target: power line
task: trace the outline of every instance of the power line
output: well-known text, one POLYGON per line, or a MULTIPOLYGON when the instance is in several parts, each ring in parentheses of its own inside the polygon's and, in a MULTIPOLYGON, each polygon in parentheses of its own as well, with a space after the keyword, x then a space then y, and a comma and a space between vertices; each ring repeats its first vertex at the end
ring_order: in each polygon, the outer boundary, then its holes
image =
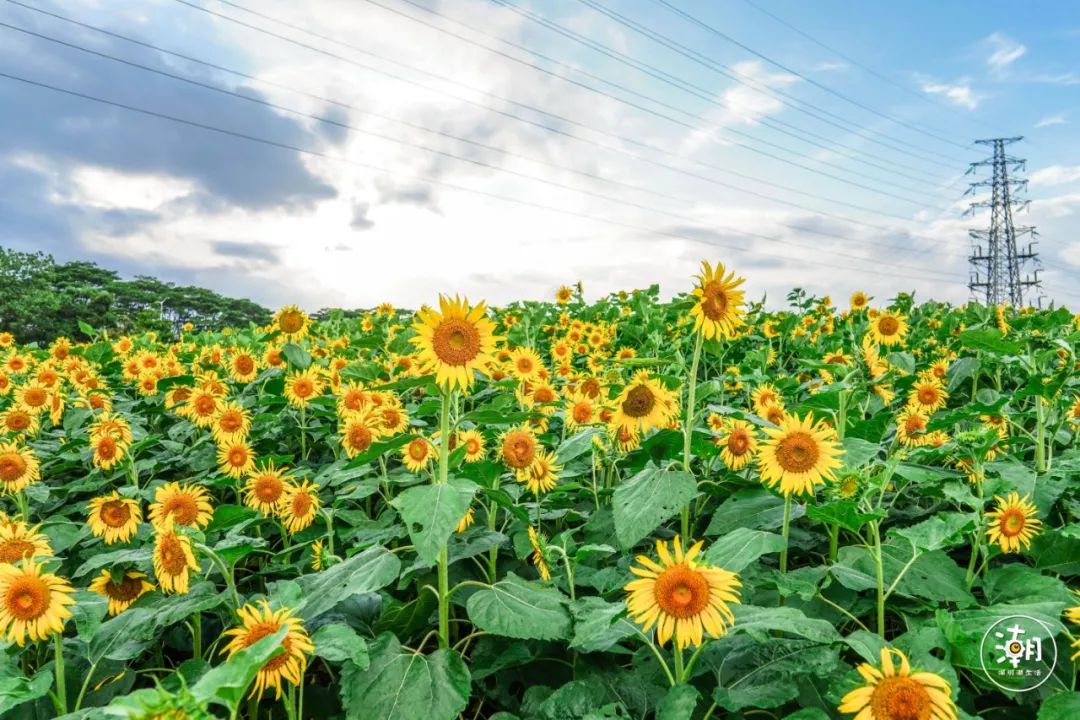
MULTIPOLYGON (((732 184, 628 151, 618 146, 603 143, 450 93, 326 50, 263 29, 226 16, 220 16, 244 26, 327 56, 414 86, 452 98, 490 112, 572 140, 624 156, 633 160, 721 187, 865 227, 891 232, 895 229, 806 207, 781 198, 732 184)), ((675 154, 660 147, 625 136, 610 133, 561 115, 555 114, 430 73, 425 73, 456 85, 583 129, 725 174, 817 200, 911 223, 910 218, 755 177, 689 156, 675 154)), ((433 132, 444 133, 415 125, 399 119, 381 116, 368 109, 360 109, 326 98, 311 94, 180 53, 103 28, 31 6, 17 0, 6 1, 29 10, 175 57, 260 83, 305 95, 326 102, 339 105, 433 132)), ((464 142, 473 141, 451 136, 464 142)))
MULTIPOLYGON (((757 154, 765 156, 791 166, 800 168, 816 174, 860 189, 914 205, 918 207, 927 207, 925 203, 901 196, 891 191, 883 190, 836 175, 808 167, 800 163, 777 156, 762 150, 734 142, 731 143, 746 148, 757 154)), ((395 60, 389 60, 370 51, 356 46, 315 32, 299 26, 242 6, 230 0, 218 0, 223 3, 269 21, 312 36, 338 44, 364 54, 378 57, 383 60, 393 62, 400 65, 405 65, 395 60)), ((240 20, 199 5, 188 0, 173 0, 176 2, 206 13, 257 31, 318 52, 326 52, 320 49, 240 20)), ((427 71, 411 68, 415 71, 424 73, 455 84, 460 84, 453 80, 427 71)), ((672 119, 676 123, 692 130, 697 130, 694 126, 672 119)), ((545 111, 538 111, 563 120, 567 119, 545 111)), ((612 98, 630 105, 635 104, 608 95, 612 98)), ((647 113, 662 115, 646 109, 647 113)), ((516 102, 503 98, 499 98, 505 101, 516 102)), ((588 129, 595 131, 599 131, 592 127, 588 129)), ((602 91, 596 91, 602 94, 607 94, 602 91)), ((610 134, 605 131, 599 130, 605 134, 610 134)), ((932 208, 938 210, 942 208, 932 208)), ((351 60, 342 58, 347 61, 351 60)))
MULTIPOLYGON (((392 142, 477 166, 611 202, 666 216, 684 223, 695 224, 695 219, 631 201, 504 168, 481 161, 356 127, 349 124, 291 108, 165 71, 154 68, 8 24, 0 21, 0 26, 135 68, 157 74, 165 77, 277 110, 392 142)), ((950 274, 919 267, 894 264, 895 268, 929 272, 946 276, 950 274)), ((833 254, 855 260, 874 262, 874 258, 840 252, 833 254)), ((848 242, 847 238, 819 231, 810 230, 809 233, 848 242)), ((802 243, 777 240, 784 244, 810 249, 817 249, 802 243)), ((805 232, 802 227, 779 223, 783 227, 805 232)), ((868 243, 881 245, 895 251, 895 246, 876 243, 868 243)))
POLYGON ((862 102, 836 90, 752 48, 679 8, 666 0, 653 0, 689 22, 713 34, 771 64, 802 79, 820 89, 865 111, 924 135, 965 150, 966 146, 889 114, 878 110, 862 102))
MULTIPOLYGON (((668 230, 646 227, 523 199, 489 192, 438 179, 401 172, 373 164, 273 140, 111 100, 0 71, 0 77, 32 86, 140 114, 248 141, 397 176, 424 183, 445 187, 502 201, 628 229, 693 242, 704 242, 700 237, 668 230)), ((797 261, 804 265, 813 265, 834 270, 843 270, 896 277, 892 269, 877 269, 831 263, 820 263, 812 260, 792 257, 786 254, 758 250, 755 254, 797 261)), ((735 233, 776 243, 789 244, 779 239, 751 232, 726 228, 713 228, 719 232, 735 233)), ((713 242, 709 244, 739 252, 749 252, 748 246, 713 242)), ((912 278, 937 283, 941 279, 923 276, 907 275, 912 278)))
MULTIPOLYGON (((469 25, 412 0, 398 0, 417 9, 482 36, 568 69, 572 71, 706 124, 712 131, 729 133, 834 167, 838 166, 776 144, 735 128, 721 127, 701 115, 664 101, 522 45, 469 25)), ((861 156, 851 154, 850 149, 828 138, 782 121, 776 122, 764 117, 761 124, 795 140, 834 153, 876 169, 920 183, 937 182, 927 176, 918 177, 896 170, 897 167, 921 173, 921 170, 864 151, 861 156), (893 167, 882 166, 879 162, 887 163, 893 167)), ((690 83, 674 80, 658 69, 613 51, 609 56, 631 67, 715 106, 727 109, 729 105, 710 95, 705 89, 695 87, 690 83)), ((369 4, 467 43, 571 83, 564 75, 554 74, 531 63, 525 62, 437 25, 413 16, 375 0, 363 0, 369 4)), ((905 190, 922 193, 921 189, 895 184, 905 190)), ((860 176, 882 182, 887 182, 860 173, 860 176)), ((516 10, 512 5, 492 0, 509 8, 516 10)), ((595 50, 592 44, 578 40, 595 50)))

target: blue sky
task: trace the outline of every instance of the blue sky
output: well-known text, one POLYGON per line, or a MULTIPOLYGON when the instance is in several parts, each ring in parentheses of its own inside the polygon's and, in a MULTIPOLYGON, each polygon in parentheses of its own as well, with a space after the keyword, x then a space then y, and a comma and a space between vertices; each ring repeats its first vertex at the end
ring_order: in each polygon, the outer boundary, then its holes
POLYGON ((0 78, 0 124, 0 244, 212 288, 273 305, 370 306, 383 300, 414 307, 444 290, 498 302, 549 297, 560 284, 583 280, 588 296, 659 282, 665 296, 686 289, 700 259, 724 262, 746 277, 752 293, 776 302, 794 285, 841 298, 860 288, 883 300, 901 290, 959 303, 967 298, 967 228, 984 226, 986 215, 964 218, 967 163, 987 154, 969 143, 976 137, 1024 135, 1010 150, 1026 159, 1032 205, 1016 222, 1038 226, 1047 300, 1080 306, 1080 132, 1080 9, 1072 2, 1046 2, 1027 8, 1004 2, 901 3, 767 0, 318 0, 313 2, 177 0, 18 0, 22 3, 115 33, 111 36, 3 1, 0 22, 125 60, 126 64, 0 26, 0 72, 229 131, 230 136, 0 78), (173 52, 166 53, 119 39, 116 33, 173 52))

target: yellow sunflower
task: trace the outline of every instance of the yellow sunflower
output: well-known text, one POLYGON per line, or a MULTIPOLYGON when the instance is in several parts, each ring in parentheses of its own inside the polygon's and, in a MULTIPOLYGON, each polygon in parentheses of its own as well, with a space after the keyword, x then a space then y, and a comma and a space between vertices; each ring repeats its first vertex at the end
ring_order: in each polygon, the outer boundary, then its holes
POLYGON ((292 534, 298 533, 311 525, 321 505, 318 494, 318 486, 306 480, 298 484, 290 484, 286 486, 285 495, 279 514, 283 521, 288 531, 292 534))
POLYGON ((108 471, 117 466, 125 457, 127 445, 109 435, 103 435, 91 439, 92 454, 91 458, 93 465, 103 471, 108 471))
POLYGON ((842 452, 833 430, 820 422, 814 423, 812 414, 808 413, 802 420, 794 414, 784 420, 779 428, 764 428, 767 438, 759 447, 757 453, 758 466, 762 481, 771 487, 778 485, 783 495, 799 494, 813 495, 815 487, 835 478, 835 470, 842 466, 839 457, 842 452))
POLYGON ((484 459, 486 449, 484 436, 478 430, 465 430, 458 432, 457 437, 458 446, 463 446, 465 450, 464 462, 468 463, 472 463, 480 461, 484 459))
POLYGON ((531 558, 531 562, 537 569, 541 577, 545 582, 550 580, 550 569, 544 557, 544 552, 545 540, 532 526, 528 526, 528 538, 533 551, 531 558))
POLYGON ((314 646, 300 618, 293 616, 291 609, 283 608, 273 611, 266 600, 261 600, 258 605, 248 604, 238 609, 239 626, 225 632, 225 636, 231 638, 229 642, 221 651, 230 657, 264 638, 275 634, 284 627, 289 628, 280 645, 284 651, 265 662, 259 670, 249 697, 261 698, 265 690, 271 687, 275 688, 275 700, 281 697, 281 684, 283 679, 294 685, 299 685, 306 670, 309 655, 314 654, 314 646))
POLYGON ((360 411, 349 411, 341 419, 339 426, 340 442, 347 455, 350 459, 367 450, 382 436, 383 430, 382 421, 375 409, 369 408, 360 411))
POLYGON ((109 495, 93 498, 90 502, 88 510, 88 524, 94 537, 103 537, 105 544, 126 543, 134 536, 142 519, 141 509, 136 499, 122 497, 115 491, 109 495))
POLYGON ((475 520, 474 508, 470 507, 458 522, 455 528, 455 533, 464 533, 468 528, 474 524, 475 520))
POLYGON ((247 506, 267 515, 277 515, 281 509, 286 496, 286 490, 293 480, 283 469, 275 467, 273 460, 267 460, 265 464, 252 470, 246 481, 244 501, 247 506))
POLYGON ((252 381, 258 376, 259 368, 259 361, 253 354, 244 350, 235 353, 230 360, 229 369, 231 375, 235 381, 242 383, 247 383, 252 381))
POLYGON ((867 683, 846 694, 838 708, 839 712, 856 714, 857 720, 957 720, 956 709, 951 697, 951 688, 948 682, 936 674, 928 672, 912 672, 908 658, 901 651, 891 648, 881 648, 881 669, 866 663, 859 664, 857 670, 867 683), (900 667, 896 669, 893 654, 900 660, 900 667))
POLYGON ((452 390, 459 387, 465 391, 472 387, 475 372, 485 373, 497 343, 494 333, 494 324, 485 317, 486 307, 482 301, 472 308, 466 300, 439 296, 440 311, 421 309, 413 326, 417 334, 410 340, 418 348, 418 357, 427 372, 434 371, 437 385, 452 390))
POLYGON ((303 337, 309 331, 310 321, 308 315, 296 305, 288 305, 278 310, 273 317, 274 329, 281 333, 287 340, 295 340, 303 337))
POLYGON ((764 410, 770 406, 785 407, 781 395, 774 385, 770 383, 763 383, 755 388, 751 393, 751 400, 757 414, 764 417, 764 410))
POLYGON ((52 549, 48 538, 39 532, 38 526, 30 527, 25 523, 20 521, 9 521, 0 524, 0 563, 14 564, 26 558, 41 557, 48 557, 52 555, 52 549))
POLYGON ((1022 545, 1025 549, 1030 548, 1032 538, 1040 532, 1042 521, 1036 518, 1037 509, 1026 494, 1022 499, 1017 492, 1012 492, 1004 498, 995 495, 996 509, 985 514, 990 527, 985 531, 990 541, 998 544, 1003 553, 1019 553, 1022 545))
POLYGON ((875 343, 887 346, 893 346, 903 343, 908 331, 908 325, 904 316, 896 313, 881 311, 872 321, 869 328, 869 335, 875 343))
POLYGON ((37 415, 46 412, 49 394, 47 388, 39 383, 33 382, 15 389, 14 394, 14 399, 15 405, 32 414, 37 415))
POLYGON ((155 501, 150 505, 148 519, 156 527, 163 525, 168 518, 177 525, 199 529, 205 528, 212 519, 214 510, 209 492, 202 486, 191 484, 181 484, 177 482, 170 482, 158 487, 155 491, 155 501))
POLYGON ((40 427, 39 417, 17 406, 13 406, 0 413, 0 433, 8 433, 30 437, 36 435, 40 427))
POLYGON ((246 437, 250 431, 251 419, 250 411, 246 409, 238 403, 232 402, 221 405, 212 423, 212 437, 219 444, 242 439, 246 437))
POLYGON ((323 392, 324 386, 323 380, 318 370, 314 365, 303 371, 291 373, 286 377, 284 391, 285 397, 292 406, 303 409, 313 399, 319 396, 323 392))
POLYGON ((726 467, 731 470, 737 471, 747 466, 753 457, 757 449, 757 436, 753 425, 745 421, 732 419, 726 423, 722 435, 716 439, 716 445, 721 448, 721 459, 726 467))
POLYGON ((385 404, 379 407, 375 412, 380 419, 382 424, 383 435, 387 436, 391 435, 395 435, 404 431, 409 425, 409 418, 407 413, 396 399, 393 403, 385 404))
POLYGON ((529 347, 521 347, 510 352, 509 366, 511 375, 519 380, 526 381, 532 380, 536 378, 539 371, 543 369, 543 363, 538 353, 533 349, 529 347))
POLYGON ((239 479, 251 471, 255 464, 255 456, 253 451, 246 441, 240 440, 235 440, 223 444, 218 447, 217 458, 220 472, 232 478, 239 479))
POLYGON ((558 305, 567 305, 573 297, 573 291, 570 287, 563 285, 558 288, 555 295, 556 301, 558 305))
POLYGON ((195 388, 188 396, 184 406, 184 415, 193 422, 196 426, 204 428, 211 426, 223 401, 214 393, 202 388, 195 388))
POLYGON ((642 371, 626 386, 616 400, 611 421, 614 426, 630 428, 639 433, 644 433, 655 427, 666 427, 671 420, 677 416, 678 408, 673 394, 658 381, 650 378, 648 372, 642 371))
POLYGON ((868 304, 870 298, 862 291, 856 291, 851 294, 849 301, 851 310, 855 311, 864 309, 868 304))
POLYGON ((513 471, 522 471, 530 467, 536 457, 538 449, 538 443, 535 435, 526 424, 509 429, 503 436, 501 443, 501 456, 504 464, 513 471))
POLYGON ((673 556, 665 542, 657 539, 656 548, 660 564, 641 554, 636 559, 643 567, 631 566, 630 570, 637 578, 626 585, 628 614, 647 632, 653 627, 657 627, 657 640, 661 646, 674 636, 676 646, 681 649, 702 644, 705 633, 716 639, 726 634, 727 627, 734 624, 734 617, 729 604, 740 604, 738 587, 742 586, 737 574, 696 561, 703 545, 700 541, 684 552, 676 535, 673 556))
POLYGON ((89 590, 97 593, 108 599, 108 612, 110 616, 116 616, 125 610, 141 596, 146 593, 154 590, 154 585, 147 580, 147 576, 143 573, 130 570, 123 571, 119 580, 114 580, 113 575, 109 570, 105 569, 89 584, 89 590))
POLYGON ((689 313, 694 321, 694 329, 707 339, 732 337, 743 323, 744 309, 744 291, 736 289, 746 281, 742 278, 736 278, 733 272, 725 275, 725 266, 719 262, 714 271, 710 263, 703 261, 700 274, 696 276, 698 283, 692 293, 698 300, 689 313))
POLYGON ((928 416, 917 407, 909 405, 899 412, 896 419, 896 438, 907 447, 916 447, 926 444, 926 431, 928 423, 928 416))
POLYGON ((67 580, 54 574, 43 572, 42 566, 29 559, 18 565, 0 563, 0 634, 6 634, 8 642, 16 642, 21 648, 25 643, 28 636, 31 641, 43 640, 55 633, 62 633, 65 621, 73 615, 67 606, 76 603, 72 597, 73 589, 67 580))
POLYGON ((930 415, 945 406, 948 399, 948 395, 941 382, 931 376, 917 381, 909 393, 908 398, 909 406, 916 408, 925 414, 930 415))
POLYGON ((517 471, 517 477, 520 482, 524 483, 533 494, 538 496, 543 493, 549 492, 556 487, 558 479, 558 473, 563 467, 555 463, 555 453, 540 449, 529 468, 517 471))
POLYGON ((171 517, 167 517, 163 524, 157 526, 153 554, 153 563, 155 575, 163 593, 187 593, 189 589, 189 577, 190 571, 198 572, 199 568, 194 555, 190 538, 176 531, 171 517))
POLYGON ((430 440, 421 435, 415 435, 401 450, 402 461, 409 470, 416 473, 423 471, 437 456, 437 450, 430 440))

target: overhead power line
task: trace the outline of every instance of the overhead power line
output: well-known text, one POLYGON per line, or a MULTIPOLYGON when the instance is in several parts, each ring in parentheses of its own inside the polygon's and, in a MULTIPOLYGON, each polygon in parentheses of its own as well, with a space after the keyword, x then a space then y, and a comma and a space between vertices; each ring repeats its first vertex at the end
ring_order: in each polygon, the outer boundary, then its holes
MULTIPOLYGON (((510 203, 588 220, 638 232, 673 238, 696 243, 704 242, 701 237, 659 228, 651 228, 523 199, 468 187, 444 180, 397 171, 371 163, 360 161, 209 124, 116 101, 0 71, 0 77, 42 89, 219 134, 298 153, 355 166, 424 183, 448 188, 510 203)), ((713 245, 742 253, 747 252, 834 270, 843 270, 896 277, 892 267, 870 267, 846 265, 832 262, 823 263, 803 258, 796 258, 786 253, 755 250, 744 244, 708 242, 713 245)), ((741 235, 779 244, 789 244, 782 240, 757 233, 721 227, 711 227, 714 232, 741 235)), ((909 274, 906 276, 928 282, 940 282, 940 278, 909 274)))

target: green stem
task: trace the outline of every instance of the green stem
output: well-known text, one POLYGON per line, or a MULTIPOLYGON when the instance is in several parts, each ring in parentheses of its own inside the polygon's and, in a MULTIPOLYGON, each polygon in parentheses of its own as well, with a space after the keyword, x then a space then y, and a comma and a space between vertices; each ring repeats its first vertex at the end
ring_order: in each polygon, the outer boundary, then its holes
POLYGON ((301 448, 301 460, 306 461, 307 457, 306 426, 306 407, 301 405, 299 412, 299 424, 301 448))
POLYGON ((202 655, 201 611, 195 611, 192 620, 193 654, 194 659, 201 659, 202 655))
POLYGON ((1045 434, 1046 426, 1046 410, 1044 407, 1044 403, 1041 397, 1036 396, 1035 400, 1036 404, 1036 420, 1035 463, 1037 473, 1045 473, 1047 469, 1046 444, 1045 434))
POLYGON ((55 644, 54 643, 56 683, 58 704, 62 715, 67 713, 66 686, 66 682, 63 655, 63 640, 62 633, 58 632, 54 634, 55 644))
MULTIPOLYGON (((438 587, 439 643, 441 648, 450 648, 449 619, 448 553, 445 541, 441 547, 438 562, 438 587)), ((443 390, 440 412, 440 435, 438 484, 444 484, 448 483, 449 453, 450 409, 452 394, 450 390, 443 390)))
POLYGON ((781 573, 786 573, 787 567, 791 509, 792 501, 791 494, 785 494, 784 512, 782 528, 783 548, 780 553, 779 566, 781 573))
POLYGON ((76 711, 80 709, 84 698, 91 680, 97 667, 97 663, 92 663, 86 674, 75 703, 74 710, 76 711))
MULTIPOLYGON (((683 470, 692 476, 691 465, 691 441, 696 413, 696 387, 703 337, 701 333, 697 332, 689 377, 687 404, 685 409, 683 455, 683 470)), ((690 502, 682 509, 681 524, 681 532, 683 544, 688 547, 692 542, 690 535, 690 502)))
POLYGON ((242 604, 235 583, 232 571, 216 553, 207 546, 201 543, 195 543, 196 548, 207 555, 212 561, 222 574, 231 592, 233 598, 234 610, 238 610, 242 604))
POLYGON ((878 633, 884 640, 885 634, 885 603, 883 559, 880 532, 878 521, 872 521, 869 525, 872 531, 874 546, 873 550, 875 563, 877 592, 876 604, 878 633))
MULTIPOLYGON (((498 546, 490 549, 488 558, 489 580, 492 584, 496 582, 497 574, 498 546)), ((489 506, 488 513, 488 527, 490 531, 494 532, 496 527, 497 519, 497 510, 498 506, 493 498, 489 506)), ((493 485, 493 490, 497 491, 499 489, 501 477, 497 476, 494 480, 493 485)))
POLYGON ((827 525, 827 531, 829 538, 829 543, 828 558, 830 563, 836 562, 838 551, 839 525, 835 523, 831 523, 827 525))
POLYGON ((674 676, 675 680, 674 685, 681 684, 685 682, 682 650, 679 646, 677 641, 673 640, 674 650, 674 676))

